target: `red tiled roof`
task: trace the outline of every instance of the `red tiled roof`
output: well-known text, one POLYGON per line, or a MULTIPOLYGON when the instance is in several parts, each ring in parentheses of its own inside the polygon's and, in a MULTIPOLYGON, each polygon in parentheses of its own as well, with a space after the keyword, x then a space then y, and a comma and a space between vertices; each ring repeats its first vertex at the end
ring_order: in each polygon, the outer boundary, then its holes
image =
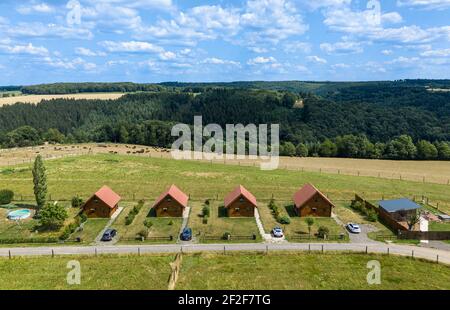
POLYGON ((102 201, 106 204, 112 209, 118 204, 121 199, 121 197, 113 191, 107 186, 103 186, 101 189, 94 194, 94 197, 96 197, 102 201))
POLYGON ((182 192, 179 188, 174 185, 173 185, 157 199, 153 206, 155 206, 159 204, 163 199, 169 195, 172 199, 176 200, 179 203, 184 207, 187 207, 189 198, 186 194, 182 192))
POLYGON ((299 208, 301 207, 311 199, 314 195, 318 194, 322 197, 329 203, 333 206, 335 205, 321 192, 313 185, 308 183, 308 184, 304 185, 300 190, 295 193, 293 199, 296 207, 299 208))
POLYGON ((224 202, 225 207, 227 207, 237 199, 241 196, 243 196, 244 197, 256 207, 257 205, 257 201, 254 195, 252 194, 246 189, 241 185, 239 185, 239 186, 225 197, 224 202))

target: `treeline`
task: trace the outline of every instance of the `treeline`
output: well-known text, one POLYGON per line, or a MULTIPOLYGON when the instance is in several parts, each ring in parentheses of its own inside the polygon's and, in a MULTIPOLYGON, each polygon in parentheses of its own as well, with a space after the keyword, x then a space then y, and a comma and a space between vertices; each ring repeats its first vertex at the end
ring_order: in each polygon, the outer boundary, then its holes
MULTIPOLYGON (((126 95, 116 100, 88 100, 56 99, 42 102, 38 105, 18 104, 0 107, 0 142, 3 147, 25 146, 41 143, 45 140, 52 142, 66 141, 67 143, 96 141, 139 144, 166 147, 172 144, 170 133, 172 125, 178 123, 193 124, 194 116, 203 116, 203 125, 215 123, 225 128, 226 124, 280 124, 280 140, 289 146, 290 152, 282 151, 289 156, 299 153, 291 151, 301 144, 307 147, 309 156, 410 159, 416 158, 445 159, 445 145, 439 141, 450 141, 450 124, 447 111, 441 111, 441 107, 447 107, 450 101, 450 93, 435 97, 434 94, 420 93, 421 99, 426 103, 413 106, 403 104, 395 105, 367 102, 325 99, 311 94, 280 91, 217 88, 203 90, 197 93, 176 91, 144 92, 126 95), (426 146, 431 153, 425 156, 422 151, 423 145, 418 145, 421 140, 430 141, 426 146), (414 145, 416 150, 405 153, 398 145, 414 145), (398 139, 406 134, 412 143, 399 143, 398 139), (324 151, 328 143, 332 151, 324 151), (435 157, 434 147, 439 152, 435 157), (345 143, 340 140, 353 142, 345 143)), ((417 92, 411 87, 410 97, 413 102, 417 92)))
POLYGON ((25 94, 63 94, 86 93, 111 92, 128 92, 151 91, 162 91, 164 87, 154 84, 141 84, 126 82, 121 83, 64 83, 46 84, 27 86, 21 87, 20 90, 25 94))
POLYGON ((283 143, 280 147, 280 154, 284 156, 309 157, 333 157, 352 158, 375 159, 412 160, 412 159, 425 160, 450 160, 450 143, 443 141, 436 141, 432 143, 423 139, 415 143, 409 135, 402 135, 385 143, 378 142, 373 144, 365 135, 347 135, 343 136, 339 136, 333 139, 327 139, 320 143, 299 143, 297 146, 290 142, 283 143))

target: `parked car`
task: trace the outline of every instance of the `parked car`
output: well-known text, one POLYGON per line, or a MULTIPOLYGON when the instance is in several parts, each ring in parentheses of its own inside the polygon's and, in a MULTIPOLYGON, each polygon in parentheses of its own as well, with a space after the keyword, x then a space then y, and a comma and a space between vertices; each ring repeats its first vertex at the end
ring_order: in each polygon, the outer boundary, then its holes
POLYGON ((348 223, 350 224, 346 224, 348 225, 346 226, 348 230, 352 233, 358 234, 361 233, 361 229, 359 225, 354 223, 348 223))
POLYGON ((181 234, 180 238, 181 238, 182 241, 188 241, 192 240, 192 229, 190 228, 185 228, 181 234))
POLYGON ((272 231, 272 235, 276 238, 280 238, 284 237, 283 230, 279 227, 275 227, 272 231))
POLYGON ((113 229, 107 229, 104 233, 101 239, 101 241, 108 242, 108 241, 112 241, 113 239, 117 234, 117 230, 113 229))

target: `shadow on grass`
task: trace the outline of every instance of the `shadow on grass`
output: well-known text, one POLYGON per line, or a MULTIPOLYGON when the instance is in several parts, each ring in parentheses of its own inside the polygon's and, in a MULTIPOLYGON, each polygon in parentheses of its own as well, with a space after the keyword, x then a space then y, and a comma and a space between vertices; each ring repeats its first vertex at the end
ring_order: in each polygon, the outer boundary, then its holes
POLYGON ((291 217, 297 217, 296 211, 295 210, 295 206, 293 205, 288 205, 284 207, 290 218, 291 217))
POLYGON ((227 208, 224 207, 226 206, 219 206, 218 211, 218 217, 221 218, 228 218, 228 215, 227 208))

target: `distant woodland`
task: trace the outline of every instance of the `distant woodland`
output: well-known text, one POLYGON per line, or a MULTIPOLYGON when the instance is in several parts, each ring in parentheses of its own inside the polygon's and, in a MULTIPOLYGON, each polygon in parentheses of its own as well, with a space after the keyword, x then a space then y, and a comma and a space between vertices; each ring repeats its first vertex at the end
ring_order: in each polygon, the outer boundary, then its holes
MULTIPOLYGON (((54 94, 92 92, 124 92, 128 94, 117 100, 80 100, 58 99, 43 101, 36 106, 20 103, 0 108, 0 143, 2 147, 12 147, 37 145, 47 141, 53 143, 102 142, 129 143, 164 147, 169 147, 175 138, 171 136, 171 127, 176 123, 192 124, 195 115, 202 115, 204 124, 216 123, 224 127, 228 124, 280 124, 281 153, 288 156, 308 156, 403 159, 450 159, 450 92, 442 91, 450 88, 450 80, 406 80, 405 81, 346 83, 302 82, 169 83, 155 84, 109 83, 54 84, 19 87, 22 92, 28 94, 54 94)), ((7 90, 18 90, 12 86, 7 90)))

